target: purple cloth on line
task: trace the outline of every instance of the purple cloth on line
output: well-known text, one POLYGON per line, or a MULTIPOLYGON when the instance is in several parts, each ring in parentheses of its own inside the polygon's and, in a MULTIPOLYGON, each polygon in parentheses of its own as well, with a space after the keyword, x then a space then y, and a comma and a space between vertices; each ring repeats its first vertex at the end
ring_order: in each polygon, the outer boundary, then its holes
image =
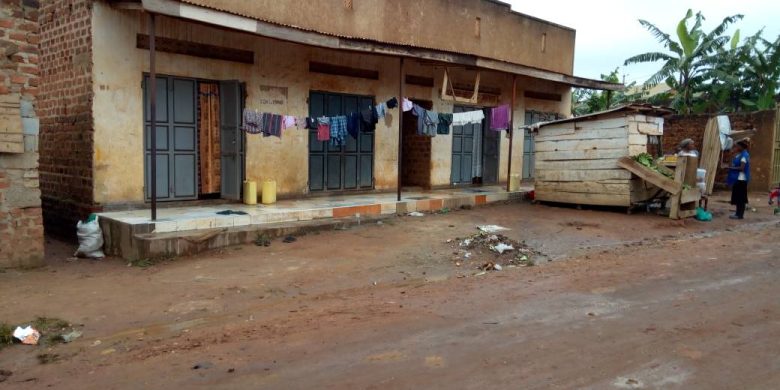
POLYGON ((500 131, 508 129, 509 125, 509 105, 503 105, 496 107, 492 108, 491 113, 491 121, 490 126, 491 130, 500 131))

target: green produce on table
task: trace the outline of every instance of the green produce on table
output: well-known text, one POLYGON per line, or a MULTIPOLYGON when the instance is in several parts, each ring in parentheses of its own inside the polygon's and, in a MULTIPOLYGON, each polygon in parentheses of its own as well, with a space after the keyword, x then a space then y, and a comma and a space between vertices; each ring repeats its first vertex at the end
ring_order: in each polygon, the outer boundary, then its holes
POLYGON ((665 176, 673 179, 673 174, 672 174, 666 170, 659 169, 659 167, 653 156, 647 153, 641 153, 638 155, 632 157, 635 161, 644 166, 665 176))

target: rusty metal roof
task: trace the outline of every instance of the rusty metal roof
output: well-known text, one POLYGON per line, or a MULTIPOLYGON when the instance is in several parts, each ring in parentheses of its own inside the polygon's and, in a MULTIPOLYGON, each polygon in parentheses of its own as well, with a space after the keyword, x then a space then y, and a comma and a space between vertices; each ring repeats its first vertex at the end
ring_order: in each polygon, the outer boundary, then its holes
POLYGON ((528 129, 537 130, 546 126, 565 123, 595 120, 602 116, 621 112, 625 112, 628 114, 641 114, 650 116, 665 117, 677 113, 674 109, 667 107, 659 106, 655 106, 648 104, 633 103, 606 110, 569 118, 551 121, 535 123, 522 127, 528 129))

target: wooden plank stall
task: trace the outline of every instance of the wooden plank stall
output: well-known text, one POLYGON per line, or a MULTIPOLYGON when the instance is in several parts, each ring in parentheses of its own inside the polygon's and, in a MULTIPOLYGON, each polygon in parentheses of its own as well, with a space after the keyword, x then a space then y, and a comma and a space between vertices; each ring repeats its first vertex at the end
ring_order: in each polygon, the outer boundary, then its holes
POLYGON ((674 112, 669 109, 647 105, 634 104, 584 116, 534 124, 529 127, 538 132, 535 141, 536 150, 535 171, 535 196, 538 201, 572 204, 629 207, 648 200, 659 192, 658 182, 646 181, 634 175, 619 164, 621 158, 647 152, 651 149, 650 145, 660 145, 660 137, 663 133, 663 117, 674 112))

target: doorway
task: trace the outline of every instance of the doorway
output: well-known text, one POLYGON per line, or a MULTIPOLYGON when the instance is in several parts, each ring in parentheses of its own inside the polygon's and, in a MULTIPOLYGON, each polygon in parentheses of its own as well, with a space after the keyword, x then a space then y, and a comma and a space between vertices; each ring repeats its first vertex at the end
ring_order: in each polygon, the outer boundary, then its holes
MULTIPOLYGON (((485 116, 481 123, 470 124, 452 127, 452 136, 453 142, 451 172, 451 185, 498 184, 498 168, 500 153, 500 136, 502 132, 494 131, 489 129, 489 110, 483 109, 485 116)), ((461 106, 454 106, 453 113, 475 111, 475 107, 461 106)))
MULTIPOLYGON (((403 187, 420 187, 427 190, 431 188, 431 153, 432 141, 431 137, 418 134, 418 117, 413 114, 411 110, 402 113, 402 129, 403 133, 402 138, 402 174, 401 179, 403 187)), ((432 101, 412 100, 414 103, 427 110, 432 110, 432 101)))
MULTIPOLYGON (((244 173, 244 136, 240 129, 243 106, 243 86, 237 81, 215 81, 169 76, 157 76, 156 156, 157 183, 157 200, 162 202, 216 198, 240 200, 244 173)), ((143 83, 144 97, 144 145, 145 199, 150 201, 151 175, 151 120, 149 112, 148 75, 144 75, 143 83)))

